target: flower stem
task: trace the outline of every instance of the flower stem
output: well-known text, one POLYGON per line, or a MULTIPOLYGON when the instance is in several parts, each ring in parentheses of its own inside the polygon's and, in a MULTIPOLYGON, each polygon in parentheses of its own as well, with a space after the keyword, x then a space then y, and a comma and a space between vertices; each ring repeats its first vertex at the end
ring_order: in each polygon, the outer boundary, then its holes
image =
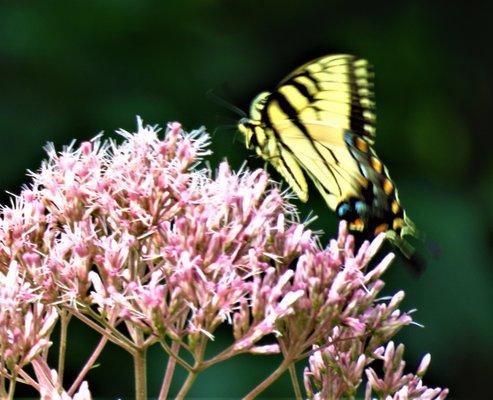
POLYGON ((276 369, 276 370, 272 372, 270 376, 268 377, 256 387, 245 396, 244 395, 243 400, 250 400, 254 399, 258 396, 282 375, 292 364, 292 358, 286 358, 276 369))
POLYGON ((298 377, 297 376, 295 363, 292 363, 288 368, 293 388, 295 396, 296 399, 299 400, 303 399, 300 386, 298 377))
POLYGON ((207 360, 202 363, 202 368, 205 369, 225 360, 231 357, 240 353, 239 351, 235 349, 234 345, 232 345, 227 348, 211 358, 211 359, 207 360))
MULTIPOLYGON (((180 357, 179 356, 177 352, 173 351, 173 346, 170 348, 166 343, 164 340, 160 340, 159 342, 165 351, 169 356, 174 358, 176 362, 180 365, 186 370, 190 372, 192 370, 192 366, 190 365, 184 360, 180 357)), ((177 342, 179 348, 180 344, 181 343, 177 342)))
POLYGON ((58 363, 58 371, 57 371, 59 379, 60 388, 63 387, 63 382, 65 362, 67 343, 68 326, 71 318, 71 315, 67 312, 61 309, 60 316, 60 338, 59 342, 58 363))
POLYGON ((104 348, 108 340, 108 337, 102 336, 97 346, 75 380, 68 391, 68 395, 72 396, 78 388, 84 378, 89 371, 97 360, 99 356, 104 348))
POLYGON ((16 385, 16 374, 15 376, 14 374, 13 379, 12 378, 9 382, 9 389, 8 398, 9 400, 13 400, 14 398, 15 389, 16 385))
POLYGON ((187 394, 195 380, 197 376, 197 372, 193 371, 189 372, 187 377, 185 381, 175 399, 178 400, 183 400, 187 394))
MULTIPOLYGON (((40 385, 22 369, 20 369, 19 372, 19 376, 23 377, 21 382, 27 385, 28 385, 32 386, 35 390, 39 392, 40 390, 40 385)), ((3 398, 1 397, 2 393, 0 393, 0 398, 3 398)))
POLYGON ((133 351, 135 382, 135 400, 147 400, 147 385, 146 376, 147 372, 146 363, 147 349, 138 348, 133 351))
POLYGON ((194 357, 195 361, 193 368, 189 373, 179 392, 176 397, 176 400, 183 400, 188 393, 192 385, 197 377, 198 373, 203 370, 202 366, 207 342, 207 338, 203 338, 197 346, 194 357))
POLYGON ((5 375, 2 374, 0 377, 0 398, 6 397, 7 396, 6 387, 5 389, 6 383, 5 375))
MULTIPOLYGON (((159 396, 159 400, 165 400, 167 399, 176 364, 176 359, 170 353, 168 356, 168 361, 165 374, 159 396)), ((171 350, 174 354, 178 354, 180 345, 179 343, 174 341, 171 345, 171 350)))
MULTIPOLYGON (((133 349, 134 345, 130 340, 118 331, 114 326, 108 325, 105 327, 99 325, 88 317, 79 311, 74 309, 69 311, 77 318, 84 323, 89 326, 102 335, 107 337, 111 342, 122 348, 129 353, 133 354, 133 349)), ((104 324, 104 321, 100 322, 104 324)))

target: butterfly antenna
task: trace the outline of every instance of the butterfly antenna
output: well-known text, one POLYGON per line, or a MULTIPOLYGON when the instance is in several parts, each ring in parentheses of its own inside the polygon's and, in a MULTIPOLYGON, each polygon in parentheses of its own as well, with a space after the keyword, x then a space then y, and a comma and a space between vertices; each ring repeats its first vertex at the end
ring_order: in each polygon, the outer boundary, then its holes
POLYGON ((238 107, 236 106, 214 93, 213 89, 211 89, 207 91, 206 96, 217 104, 218 104, 226 108, 242 117, 247 117, 247 116, 246 112, 245 112, 238 107))
POLYGON ((231 124, 222 124, 215 127, 213 133, 214 135, 217 131, 222 130, 236 130, 237 128, 237 123, 231 124))

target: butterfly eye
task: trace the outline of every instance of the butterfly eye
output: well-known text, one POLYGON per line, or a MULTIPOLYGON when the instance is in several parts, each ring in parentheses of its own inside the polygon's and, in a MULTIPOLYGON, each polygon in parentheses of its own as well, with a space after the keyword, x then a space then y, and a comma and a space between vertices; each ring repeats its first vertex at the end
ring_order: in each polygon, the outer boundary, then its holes
POLYGON ((351 207, 348 202, 343 202, 338 205, 336 212, 337 214, 340 219, 344 219, 348 218, 348 217, 352 210, 351 211, 351 207))
POLYGON ((240 124, 239 123, 238 128, 245 138, 245 144, 247 148, 251 148, 251 141, 254 136, 252 126, 248 119, 241 119, 240 124))

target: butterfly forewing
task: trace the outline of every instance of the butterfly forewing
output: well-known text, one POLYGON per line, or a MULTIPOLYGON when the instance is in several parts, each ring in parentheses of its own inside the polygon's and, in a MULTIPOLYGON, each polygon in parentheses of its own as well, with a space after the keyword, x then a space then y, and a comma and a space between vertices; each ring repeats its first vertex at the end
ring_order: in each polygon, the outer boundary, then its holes
POLYGON ((373 73, 367 61, 350 55, 335 55, 320 58, 304 65, 285 78, 275 90, 280 93, 284 93, 296 91, 298 95, 287 98, 295 100, 292 104, 297 110, 300 119, 317 119, 371 138, 375 136, 375 115, 373 111, 375 107, 373 88, 373 73), (304 97, 304 101, 298 99, 304 97))
POLYGON ((291 121, 286 121, 274 126, 274 130, 282 132, 280 146, 288 150, 316 185, 331 209, 335 210, 342 197, 357 195, 362 179, 356 162, 348 153, 341 134, 340 129, 318 123, 296 124, 291 121))

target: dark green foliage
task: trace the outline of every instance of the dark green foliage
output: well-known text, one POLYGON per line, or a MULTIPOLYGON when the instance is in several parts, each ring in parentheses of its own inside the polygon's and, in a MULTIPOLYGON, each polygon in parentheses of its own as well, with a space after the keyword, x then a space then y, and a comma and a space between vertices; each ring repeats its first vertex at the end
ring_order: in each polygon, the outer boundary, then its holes
MULTIPOLYGON (((189 130, 204 124, 213 135, 214 163, 226 157, 238 168, 246 158, 250 167, 261 167, 264 163, 245 150, 237 131, 214 128, 235 123, 238 117, 207 98, 208 89, 245 110, 255 94, 274 85, 293 68, 318 56, 342 51, 366 58, 375 66, 378 115, 376 149, 399 188, 401 200, 418 227, 442 249, 440 259, 429 259, 427 271, 417 280, 396 263, 388 274, 388 294, 402 288, 407 292, 406 307, 418 309, 415 319, 427 326, 424 330, 413 325, 402 332, 410 368, 415 366, 424 351, 433 354, 427 385, 449 387, 454 398, 485 398, 490 393, 488 372, 493 353, 493 297, 491 287, 493 279, 493 171, 491 115, 493 86, 490 13, 478 5, 455 8, 448 3, 415 2, 411 3, 319 1, 176 1, 160 2, 130 1, 2 2, 0 9, 0 189, 17 192, 25 180, 25 170, 38 168, 42 154, 41 146, 52 140, 59 147, 74 138, 87 139, 103 130, 110 132, 117 128, 134 129, 137 114, 150 124, 178 120, 189 130)), ((193 395, 238 397, 272 369, 263 358, 248 357, 207 372, 197 382, 193 395)), ((100 366, 88 376, 98 396, 133 396, 127 376, 131 368, 130 357, 111 354, 111 345, 105 353, 100 366)), ((313 209, 320 217, 312 227, 325 230, 324 240, 336 232, 335 215, 329 214, 320 197, 313 196, 303 212, 313 209)), ((150 395, 157 395, 164 364, 153 352, 151 356, 150 395)), ((265 395, 286 396, 291 392, 286 378, 265 395)), ((85 345, 80 337, 69 348, 75 360, 79 358, 73 346, 85 345)), ((69 366, 69 376, 79 365, 69 366)))

